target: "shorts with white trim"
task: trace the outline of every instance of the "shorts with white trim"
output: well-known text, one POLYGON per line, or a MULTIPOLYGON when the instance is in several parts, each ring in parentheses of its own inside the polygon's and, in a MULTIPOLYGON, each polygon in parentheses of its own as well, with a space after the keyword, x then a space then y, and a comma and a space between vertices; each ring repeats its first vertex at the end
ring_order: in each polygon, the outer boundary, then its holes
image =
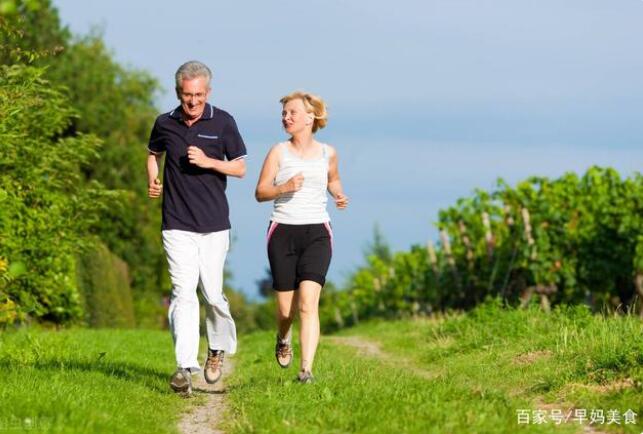
POLYGON ((288 291, 298 289, 300 283, 305 280, 313 281, 324 286, 332 254, 332 230, 329 223, 294 225, 271 222, 268 229, 267 242, 268 255, 273 281, 273 289, 277 291, 288 291))

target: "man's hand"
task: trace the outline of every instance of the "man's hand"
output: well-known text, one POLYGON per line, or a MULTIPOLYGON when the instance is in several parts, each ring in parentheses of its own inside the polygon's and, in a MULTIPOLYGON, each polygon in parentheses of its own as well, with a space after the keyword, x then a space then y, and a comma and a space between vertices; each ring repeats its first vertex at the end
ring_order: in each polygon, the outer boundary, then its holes
POLYGON ((148 196, 151 198, 157 198, 161 196, 163 187, 159 179, 155 178, 152 183, 149 184, 148 189, 148 196))
POLYGON ((204 152, 199 148, 195 146, 188 146, 188 156, 190 164, 196 165, 201 168, 210 168, 212 167, 210 158, 206 156, 204 152))
POLYGON ((282 184, 281 189, 282 187, 282 193, 289 193, 299 191, 302 187, 304 182, 304 178, 303 173, 299 172, 288 180, 286 183, 282 184))
POLYGON ((346 208, 348 206, 349 200, 347 196, 346 196, 342 193, 338 193, 335 197, 335 203, 337 208, 341 210, 346 208))

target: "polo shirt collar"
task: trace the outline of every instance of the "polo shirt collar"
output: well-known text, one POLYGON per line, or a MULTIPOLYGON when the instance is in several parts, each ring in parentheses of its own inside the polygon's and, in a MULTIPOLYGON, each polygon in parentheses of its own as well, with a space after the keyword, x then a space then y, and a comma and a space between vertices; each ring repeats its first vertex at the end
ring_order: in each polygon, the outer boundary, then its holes
MULTIPOLYGON (((206 102, 203 113, 200 119, 204 120, 208 120, 213 118, 214 112, 214 108, 215 107, 206 102)), ((182 109, 180 105, 170 112, 169 116, 173 118, 178 120, 182 119, 182 109)))

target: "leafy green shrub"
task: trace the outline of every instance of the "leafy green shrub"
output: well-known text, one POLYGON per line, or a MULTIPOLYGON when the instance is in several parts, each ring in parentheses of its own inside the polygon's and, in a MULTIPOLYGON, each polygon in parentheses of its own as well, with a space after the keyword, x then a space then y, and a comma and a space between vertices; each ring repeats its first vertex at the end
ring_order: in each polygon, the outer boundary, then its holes
POLYGON ((86 322, 93 327, 135 327, 135 321, 133 304, 128 267, 126 263, 112 253, 104 244, 98 242, 83 253, 79 258, 77 266, 79 284, 85 312, 86 322))
MULTIPOLYGON (((552 305, 587 304, 597 311, 604 309, 632 309, 643 295, 643 178, 639 172, 624 180, 614 169, 593 167, 581 176, 569 172, 558 179, 531 177, 513 187, 500 180, 495 192, 476 190, 472 197, 459 199, 455 205, 439 212, 440 243, 434 247, 431 241, 427 247, 413 246, 410 250, 384 255, 369 252, 366 264, 354 272, 346 289, 333 294, 331 303, 322 303, 322 316, 338 318, 333 324, 351 324, 368 317, 396 317, 449 309, 470 309, 490 297, 499 297, 511 304, 531 305, 535 300, 547 309, 552 305)), ((643 305, 637 303, 643 316, 643 305)))
POLYGON ((59 138, 88 134, 99 137, 103 145, 95 148, 96 157, 100 164, 82 165, 83 179, 96 180, 108 188, 122 191, 118 200, 102 210, 102 223, 93 229, 109 249, 128 263, 139 325, 158 327, 161 322, 159 301, 162 292, 168 285, 167 275, 163 271, 165 263, 160 241, 160 202, 147 200, 144 178, 145 146, 153 120, 158 111, 153 102, 159 87, 158 81, 145 72, 124 67, 114 60, 114 55, 106 47, 100 34, 94 33, 82 37, 75 36, 61 24, 58 13, 51 0, 10 0, 11 8, 0 8, 0 64, 26 64, 45 68, 41 76, 66 97, 66 107, 73 107, 74 117, 67 117, 64 128, 56 132, 59 138))
POLYGON ((16 318, 33 318, 58 322, 82 319, 82 309, 75 277, 75 257, 86 244, 87 235, 100 219, 100 214, 118 198, 118 193, 107 190, 97 181, 86 182, 81 169, 90 165, 101 143, 95 136, 83 135, 72 138, 59 138, 75 113, 59 89, 43 78, 44 69, 22 65, 1 65, 0 72, 0 143, 0 256, 24 265, 25 273, 3 282, 0 297, 7 306, 10 300, 18 312, 16 318))

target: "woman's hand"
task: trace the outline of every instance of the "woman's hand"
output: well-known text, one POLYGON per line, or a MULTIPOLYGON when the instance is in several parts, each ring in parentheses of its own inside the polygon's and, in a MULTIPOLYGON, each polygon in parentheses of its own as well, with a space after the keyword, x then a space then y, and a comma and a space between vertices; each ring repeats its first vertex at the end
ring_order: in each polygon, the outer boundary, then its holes
POLYGON ((299 172, 288 180, 287 182, 281 185, 281 193, 289 193, 299 191, 302 187, 304 182, 304 178, 303 173, 299 172))
POLYGON ((337 193, 335 196, 335 203, 337 208, 341 210, 346 208, 348 206, 349 200, 347 196, 346 196, 342 193, 337 193))

